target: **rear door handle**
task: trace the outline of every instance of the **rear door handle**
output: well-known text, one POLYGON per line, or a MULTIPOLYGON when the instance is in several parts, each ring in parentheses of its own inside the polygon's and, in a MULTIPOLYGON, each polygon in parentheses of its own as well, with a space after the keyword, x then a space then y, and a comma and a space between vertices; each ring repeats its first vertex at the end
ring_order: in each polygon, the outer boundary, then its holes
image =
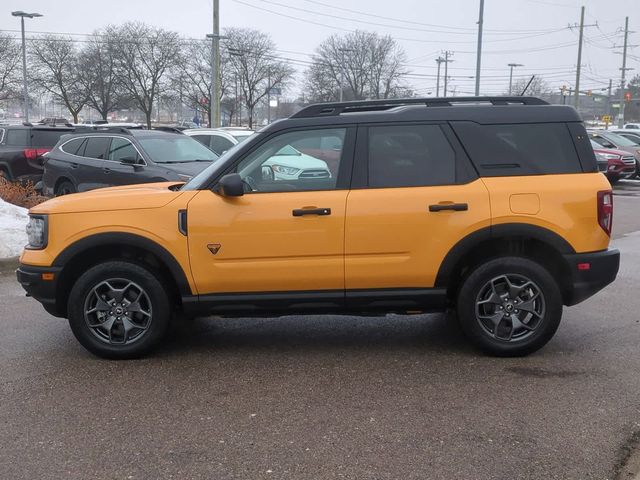
POLYGON ((76 163, 71 163, 71 167, 72 169, 76 169, 80 166, 76 163))
POLYGON ((301 209, 294 209, 291 214, 295 217, 306 215, 315 215, 324 216, 331 215, 331 208, 305 208, 301 209))
POLYGON ((468 211, 468 203, 450 203, 448 204, 439 204, 429 205, 429 212, 438 212, 447 210, 456 211, 468 211))

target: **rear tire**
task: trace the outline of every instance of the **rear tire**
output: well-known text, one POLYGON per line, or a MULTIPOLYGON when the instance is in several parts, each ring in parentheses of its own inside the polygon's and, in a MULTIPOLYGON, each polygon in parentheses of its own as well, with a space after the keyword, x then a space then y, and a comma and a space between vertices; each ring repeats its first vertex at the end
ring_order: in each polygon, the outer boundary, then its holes
POLYGON ((74 185, 69 181, 62 181, 56 188, 55 192, 55 196, 60 196, 70 194, 78 192, 77 191, 74 185))
POLYGON ((128 262, 112 261, 94 266, 78 278, 71 291, 68 302, 68 315, 70 327, 78 341, 93 354, 107 359, 129 359, 144 356, 160 343, 167 331, 172 311, 167 292, 157 277, 145 268, 128 262))
POLYGON ((562 315, 562 299, 560 289, 549 271, 535 261, 520 257, 501 257, 487 262, 477 267, 466 277, 457 297, 457 313, 462 330, 472 343, 487 354, 504 357, 525 356, 541 348, 553 337, 559 325, 562 315))

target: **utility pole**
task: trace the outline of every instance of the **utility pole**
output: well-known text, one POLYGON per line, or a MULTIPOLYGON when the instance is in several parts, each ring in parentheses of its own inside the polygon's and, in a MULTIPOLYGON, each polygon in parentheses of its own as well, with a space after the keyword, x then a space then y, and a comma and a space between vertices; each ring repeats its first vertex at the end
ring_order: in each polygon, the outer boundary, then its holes
POLYGON ((625 99, 624 97, 626 82, 625 76, 628 69, 626 66, 627 51, 628 45, 628 24, 629 18, 628 15, 625 19, 625 30, 623 52, 623 58, 621 72, 621 82, 619 103, 620 105, 619 110, 618 127, 623 129, 624 121, 625 99))
POLYGON ((345 71, 344 67, 345 61, 344 63, 345 52, 353 52, 353 50, 352 49, 344 48, 338 48, 342 55, 342 58, 340 68, 340 76, 339 101, 342 102, 343 100, 343 94, 345 78, 345 71))
POLYGON ((523 64, 513 63, 509 63, 508 65, 510 68, 509 87, 509 94, 511 97, 512 93, 512 85, 513 73, 513 69, 516 67, 524 66, 523 64))
POLYGON ((24 121, 29 123, 29 106, 28 91, 27 78, 26 55, 25 26, 24 19, 28 18, 32 19, 37 17, 41 17, 44 15, 37 13, 28 13, 21 11, 12 11, 12 16, 21 18, 21 28, 22 50, 23 76, 23 91, 24 113, 24 121))
POLYGON ((482 43, 483 26, 484 4, 484 0, 480 0, 478 27, 477 55, 476 66, 475 93, 475 96, 479 96, 480 88, 481 57, 482 43))
POLYGON ((436 93, 436 97, 439 97, 440 87, 440 77, 441 65, 445 60, 441 57, 440 56, 436 59, 437 65, 437 78, 436 93))
POLYGON ((443 52, 445 56, 444 61, 445 65, 444 80, 444 89, 443 96, 447 98, 448 77, 448 63, 453 61, 448 58, 452 55, 452 52, 448 51, 443 52))
POLYGON ((220 88, 219 79, 220 59, 219 40, 220 42, 219 27, 219 0, 213 0, 213 34, 207 34, 207 38, 212 38, 211 69, 210 96, 210 128, 216 128, 220 126, 220 88))
POLYGON ((270 124, 270 101, 271 81, 271 74, 270 67, 268 67, 267 70, 268 75, 267 92, 267 124, 270 124))
POLYGON ((579 40, 578 51, 577 66, 576 75, 575 90, 574 105, 577 110, 579 108, 580 82, 581 67, 582 49, 583 40, 584 24, 585 8, 583 5, 581 8, 581 17, 579 31, 579 40))

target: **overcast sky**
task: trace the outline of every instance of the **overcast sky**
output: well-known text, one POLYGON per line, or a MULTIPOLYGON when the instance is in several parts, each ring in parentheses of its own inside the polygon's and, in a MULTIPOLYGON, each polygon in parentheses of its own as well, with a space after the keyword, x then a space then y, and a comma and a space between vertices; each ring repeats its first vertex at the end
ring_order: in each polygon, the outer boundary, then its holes
MULTIPOLYGON (((392 35, 406 51, 411 74, 405 80, 421 94, 435 93, 436 58, 444 50, 452 51, 454 62, 450 64, 451 85, 459 93, 472 93, 474 88, 475 57, 479 0, 221 0, 220 27, 251 27, 269 33, 277 44, 278 54, 292 61, 301 72, 315 47, 324 39, 332 34, 361 29, 392 35)), ((571 87, 575 82, 578 30, 567 28, 580 22, 580 5, 586 5, 585 24, 592 25, 585 29, 581 90, 606 88, 611 77, 616 85, 620 82, 621 55, 615 53, 623 42, 624 16, 630 16, 630 30, 640 31, 640 0, 486 0, 481 94, 502 94, 508 86, 508 62, 525 64, 516 70, 517 78, 540 75, 554 87, 564 84, 571 87)), ((40 12, 44 17, 26 21, 29 32, 50 32, 88 33, 109 24, 135 20, 177 31, 185 37, 201 38, 212 29, 212 0, 1 0, 0 5, 0 30, 18 31, 20 21, 9 14, 14 10, 40 12)), ((630 50, 629 66, 636 69, 627 75, 640 74, 640 47, 630 50)), ((630 44, 640 44, 640 32, 630 34, 630 44)))

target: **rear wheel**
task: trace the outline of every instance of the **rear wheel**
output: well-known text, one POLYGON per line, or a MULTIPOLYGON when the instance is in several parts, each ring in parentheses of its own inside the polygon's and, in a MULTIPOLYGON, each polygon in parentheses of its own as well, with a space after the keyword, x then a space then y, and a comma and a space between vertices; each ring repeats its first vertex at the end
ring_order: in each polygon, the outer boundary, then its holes
POLYGON ((146 354, 160 342, 168 328, 171 312, 167 293, 157 277, 149 271, 137 265, 126 262, 113 261, 100 264, 91 268, 79 277, 71 291, 68 304, 69 322, 74 335, 85 348, 97 356, 113 359, 124 359, 140 357, 146 354))
POLYGON ((522 257, 503 257, 489 261, 473 270, 465 280, 458 295, 457 305, 458 317, 463 331, 475 346, 490 354, 498 356, 523 356, 538 350, 550 340, 558 328, 562 313, 562 300, 559 288, 551 274, 537 262, 522 257))
POLYGON ((56 188, 55 192, 55 196, 60 196, 70 194, 78 192, 77 191, 74 185, 69 181, 62 181, 56 188))

